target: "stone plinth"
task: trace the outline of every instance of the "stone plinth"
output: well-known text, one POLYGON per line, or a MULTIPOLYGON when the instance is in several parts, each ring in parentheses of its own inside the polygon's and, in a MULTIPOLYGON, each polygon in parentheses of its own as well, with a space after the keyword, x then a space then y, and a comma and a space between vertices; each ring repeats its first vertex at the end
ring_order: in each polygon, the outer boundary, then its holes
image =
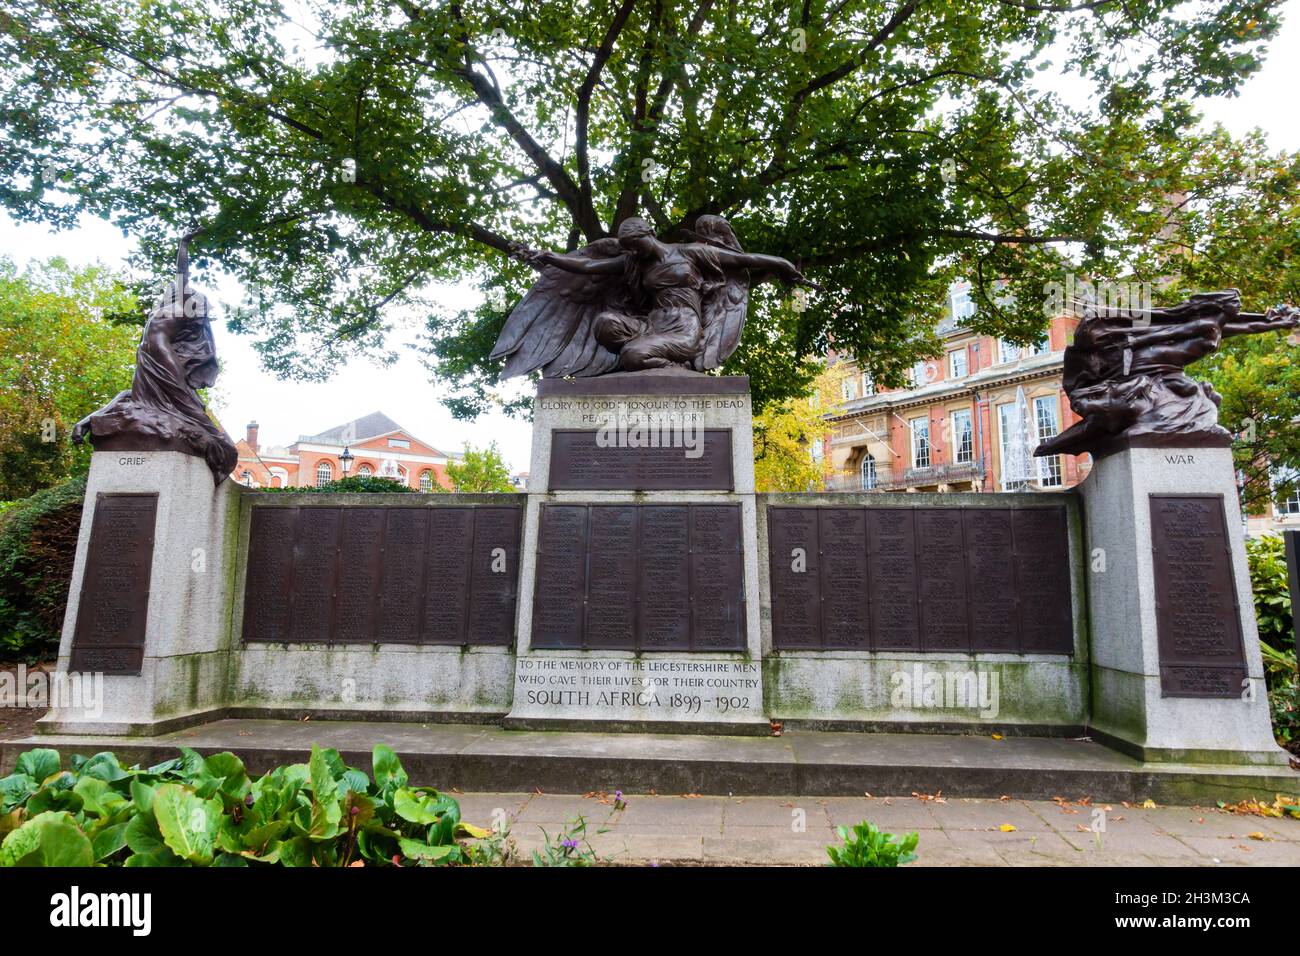
MULTIPOLYGON (((224 703, 230 644, 230 582, 234 574, 239 490, 230 481, 214 487, 211 473, 204 459, 174 451, 138 452, 97 451, 93 453, 59 656, 58 670, 65 675, 84 667, 82 683, 103 689, 72 706, 52 707, 38 725, 43 732, 117 734, 141 731, 159 722, 210 712, 224 703), (98 605, 81 608, 97 505, 106 496, 157 496, 148 574, 140 567, 138 579, 122 579, 121 588, 144 589, 139 598, 144 605, 143 651, 135 674, 94 674, 103 655, 95 654, 93 641, 114 639, 114 632, 130 630, 121 623, 121 608, 85 591, 98 605), (79 621, 83 629, 77 662, 72 657, 79 621)), ((115 540, 103 540, 96 550, 103 562, 124 549, 139 547, 148 529, 140 528, 115 540)))
POLYGON ((1091 639, 1092 728, 1103 740, 1142 759, 1196 762, 1286 764, 1286 755, 1272 734, 1230 448, 1128 448, 1101 457, 1078 489, 1083 498, 1089 552, 1088 597, 1091 639))
POLYGON ((535 404, 533 448, 521 556, 515 685, 508 726, 588 726, 615 729, 668 727, 725 729, 729 732, 765 731, 760 658, 758 553, 753 471, 751 405, 747 379, 667 371, 613 374, 593 380, 543 380, 535 404), (556 433, 568 435, 553 451, 553 446, 556 433))

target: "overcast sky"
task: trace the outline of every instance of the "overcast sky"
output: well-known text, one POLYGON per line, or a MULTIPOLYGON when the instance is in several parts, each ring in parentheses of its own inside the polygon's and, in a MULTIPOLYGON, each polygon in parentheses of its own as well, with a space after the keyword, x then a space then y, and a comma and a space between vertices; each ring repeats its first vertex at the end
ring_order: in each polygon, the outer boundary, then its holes
MULTIPOLYGON (((241 437, 247 421, 259 421, 261 444, 287 445, 301 435, 317 433, 374 411, 383 411, 421 439, 439 448, 455 451, 468 442, 480 447, 495 439, 514 472, 528 469, 531 426, 496 412, 471 423, 455 421, 438 400, 439 389, 430 383, 427 371, 410 349, 396 365, 384 369, 362 360, 353 361, 326 384, 306 384, 279 380, 262 369, 247 339, 226 333, 218 315, 215 331, 223 369, 214 400, 214 410, 232 436, 241 437)), ((1287 0, 1285 22, 1262 71, 1246 83, 1239 97, 1202 102, 1207 122, 1219 122, 1238 136, 1256 127, 1263 129, 1272 148, 1300 152, 1300 124, 1297 117, 1295 68, 1300 61, 1300 0, 1287 0)), ((96 262, 120 268, 133 244, 107 222, 87 219, 75 230, 59 234, 39 225, 17 223, 0 211, 0 253, 21 264, 59 254, 77 264, 96 262)), ((474 292, 444 286, 430 291, 444 305, 463 306, 473 302, 474 292)), ((240 301, 239 288, 233 283, 206 290, 217 308, 240 301)), ((393 341, 409 344, 416 331, 410 326, 393 341)))

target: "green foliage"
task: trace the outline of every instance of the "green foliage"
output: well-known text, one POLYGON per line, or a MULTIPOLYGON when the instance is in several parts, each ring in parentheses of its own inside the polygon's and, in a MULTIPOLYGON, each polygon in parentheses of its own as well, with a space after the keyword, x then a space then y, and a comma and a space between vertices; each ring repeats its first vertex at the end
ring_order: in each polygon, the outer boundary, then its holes
POLYGON ((90 450, 71 445, 71 427, 130 386, 139 330, 113 320, 134 307, 135 299, 116 278, 101 267, 74 268, 57 258, 19 272, 11 260, 0 257, 0 410, 0 499, 24 497, 88 468, 90 450))
POLYGON ((1273 485, 1276 473, 1300 474, 1300 363, 1296 358, 1297 349, 1282 332, 1228 338, 1217 352, 1191 367, 1195 376, 1209 381, 1223 397, 1219 421, 1237 436, 1233 446, 1234 464, 1243 477, 1242 503, 1250 513, 1269 513, 1274 500, 1294 492, 1295 479, 1273 485))
POLYGON ((51 658, 57 654, 79 531, 85 490, 85 477, 76 477, 13 504, 0 517, 0 660, 18 660, 30 663, 51 658))
POLYGON ((1298 677, 1290 592, 1283 536, 1275 534, 1265 534, 1246 541, 1253 597, 1274 732, 1281 745, 1293 749, 1300 746, 1300 681, 1298 677))
POLYGON ((414 490, 399 480, 385 477, 354 475, 328 482, 318 486, 266 487, 255 489, 260 492, 293 494, 300 493, 413 493, 414 490))
POLYGON ((57 751, 42 748, 19 755, 14 773, 0 780, 0 866, 371 866, 424 866, 503 862, 505 857, 496 839, 483 851, 474 846, 493 835, 461 821, 458 801, 431 788, 412 786, 392 749, 379 745, 371 757, 376 779, 345 765, 337 751, 313 746, 309 763, 278 767, 254 781, 237 756, 227 752, 205 757, 183 747, 179 757, 149 768, 123 768, 112 753, 72 757, 66 771, 57 751))
POLYGON ((448 460, 447 472, 457 493, 510 493, 516 490, 511 483, 509 470, 495 442, 491 442, 486 448, 480 451, 467 444, 461 461, 448 460))
MULTIPOLYGON (((1168 226, 1162 211, 1170 194, 1234 163, 1207 166, 1226 141, 1196 133, 1195 98, 1232 94, 1259 66, 1282 16, 1275 0, 1111 0, 1083 5, 957 0, 941 3, 817 0, 799 5, 595 0, 496 0, 490 4, 149 0, 70 4, 10 0, 0 24, 0 200, 17 219, 71 226, 81 214, 99 215, 138 235, 157 275, 167 271, 174 237, 199 218, 207 227, 193 251, 196 272, 219 265, 240 279, 252 296, 231 325, 251 335, 272 371, 323 380, 342 359, 363 352, 386 358, 390 316, 421 304, 416 291, 431 281, 477 282, 488 300, 472 311, 427 311, 427 356, 434 373, 455 389, 447 404, 469 417, 497 402, 488 351, 503 319, 534 274, 504 255, 513 242, 567 249, 605 235, 631 213, 645 212, 665 238, 680 238, 702 212, 729 215, 745 248, 791 258, 827 290, 796 311, 783 289, 760 289, 730 372, 750 374, 757 408, 805 391, 804 359, 834 349, 857 357, 880 384, 896 384, 912 359, 935 351, 933 327, 950 276, 972 279, 980 329, 1029 342, 1043 329, 1043 281, 1063 267, 1068 242, 1084 250, 1074 267, 1094 276, 1124 276, 1168 226)), ((1283 262, 1286 241, 1278 239, 1261 266, 1283 262)), ((1251 184, 1280 189, 1286 177, 1270 172, 1251 184)), ((1253 223, 1232 233, 1238 248, 1248 248, 1253 223)), ((1207 237, 1239 207, 1208 217, 1207 237)))
POLYGON ((840 847, 828 846, 827 851, 830 861, 828 865, 836 867, 895 867, 912 862, 917 858, 915 852, 919 840, 917 832, 909 833, 896 841, 893 835, 882 831, 868 821, 864 821, 850 828, 841 826, 836 829, 844 845, 840 847))
MULTIPOLYGON (((601 860, 587 838, 587 821, 580 815, 564 823, 563 829, 553 836, 542 827, 544 845, 532 853, 533 867, 561 867, 578 868, 595 866, 601 860)), ((597 833, 605 832, 602 828, 597 833)))
POLYGON ((1261 642, 1281 651, 1295 650, 1291 599, 1283 536, 1276 534, 1266 534, 1245 540, 1256 616, 1261 642))

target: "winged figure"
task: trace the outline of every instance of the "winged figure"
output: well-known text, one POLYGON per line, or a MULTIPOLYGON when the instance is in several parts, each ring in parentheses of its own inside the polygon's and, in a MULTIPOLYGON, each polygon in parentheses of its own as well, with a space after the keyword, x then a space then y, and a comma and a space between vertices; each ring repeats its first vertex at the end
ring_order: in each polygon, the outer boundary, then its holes
POLYGON ((520 249, 517 256, 540 270, 539 278, 509 316, 490 356, 505 359, 502 379, 541 369, 543 377, 589 377, 612 372, 677 367, 703 371, 720 366, 736 349, 745 320, 750 285, 768 278, 812 286, 792 263, 781 257, 744 253, 729 224, 720 216, 707 215, 697 218, 693 242, 673 243, 660 242, 647 220, 634 216, 621 222, 615 238, 600 239, 569 255, 520 249))

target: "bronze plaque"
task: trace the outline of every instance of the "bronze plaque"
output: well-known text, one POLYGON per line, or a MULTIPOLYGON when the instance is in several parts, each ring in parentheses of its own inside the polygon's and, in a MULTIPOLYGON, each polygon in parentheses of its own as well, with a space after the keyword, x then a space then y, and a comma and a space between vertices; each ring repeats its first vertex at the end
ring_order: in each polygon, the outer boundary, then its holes
POLYGON ((144 650, 158 497, 157 493, 100 493, 96 499, 72 645, 70 665, 71 671, 131 676, 141 673, 144 650))
POLYGON ((639 611, 639 639, 644 650, 690 650, 691 619, 686 599, 690 592, 689 529, 689 506, 647 506, 638 506, 639 562, 636 595, 639 611))
POLYGON ((695 448, 686 448, 678 441, 679 435, 655 435, 656 446, 646 444, 652 437, 611 432, 609 443, 602 446, 600 430, 552 430, 549 475, 549 490, 732 490, 734 486, 732 467, 731 430, 725 429, 687 430, 687 438, 698 443, 695 448))
POLYGON ((818 514, 819 560, 821 587, 822 648, 827 649, 867 649, 870 645, 866 534, 866 513, 863 509, 847 508, 824 508, 818 514))
POLYGON ((533 624, 532 646, 539 648, 609 649, 641 651, 745 650, 743 567, 740 551, 740 509, 738 505, 549 505, 541 506, 533 624))
POLYGON ((378 602, 381 594, 382 566, 386 514, 383 508, 355 507, 343 509, 340 548, 341 561, 338 568, 332 643, 374 643, 378 637, 377 624, 378 602))
POLYGON ((422 643, 462 646, 465 642, 470 601, 470 569, 467 557, 473 541, 473 517, 471 509, 458 507, 434 508, 429 519, 429 528, 425 552, 424 606, 422 614, 422 643))
POLYGON ((245 642, 325 643, 400 643, 509 645, 513 641, 518 569, 519 507, 489 505, 418 507, 380 505, 342 508, 335 506, 252 507, 242 633, 245 642))
POLYGON ((1072 598, 1065 507, 1001 508, 768 507, 767 514, 773 647, 778 650, 841 649, 1072 654, 1073 649, 1072 598))
POLYGON ((550 648, 581 648, 584 643, 585 606, 587 586, 588 510, 587 506, 545 505, 540 509, 531 646, 550 648))
POLYGON ((383 549, 382 572, 379 591, 379 641, 385 643, 419 643, 421 634, 424 602, 428 536, 431 513, 441 509, 391 507, 384 509, 386 524, 383 549))
POLYGON ((472 645, 498 645, 509 642, 514 633, 519 559, 519 509, 515 507, 478 506, 471 509, 474 517, 474 534, 470 576, 470 611, 466 643, 472 645))
POLYGON ((820 508, 768 507, 769 571, 774 646, 783 649, 813 649, 822 647, 818 525, 820 508))
POLYGON ((1068 552, 1068 534, 1064 507, 1018 508, 1012 511, 1015 552, 1015 585, 1019 604, 1020 652, 1025 653, 1045 653, 1068 654, 1073 650, 1072 610, 1068 552))
POLYGON ((298 508, 253 508, 251 515, 250 542, 244 606, 243 633, 245 641, 288 642, 289 626, 293 586, 295 542, 298 508))
POLYGON ((915 524, 915 514, 912 509, 868 508, 867 513, 867 536, 869 551, 869 594, 872 611, 872 645, 874 650, 919 650, 921 630, 915 524))
POLYGON ((966 509, 963 513, 963 528, 966 553, 968 614, 972 650, 984 652, 1017 652, 1020 648, 1020 614, 1016 583, 1011 508, 981 508, 966 509))
POLYGON ((1150 495, 1150 503, 1158 649, 1163 697, 1240 698, 1244 692, 1246 671, 1238 598, 1232 567, 1232 556, 1221 495, 1150 495))
POLYGON ((928 651, 970 651, 971 645, 968 623, 969 614, 966 558, 962 510, 950 508, 924 508, 916 511, 918 590, 921 614, 921 649, 928 651))

